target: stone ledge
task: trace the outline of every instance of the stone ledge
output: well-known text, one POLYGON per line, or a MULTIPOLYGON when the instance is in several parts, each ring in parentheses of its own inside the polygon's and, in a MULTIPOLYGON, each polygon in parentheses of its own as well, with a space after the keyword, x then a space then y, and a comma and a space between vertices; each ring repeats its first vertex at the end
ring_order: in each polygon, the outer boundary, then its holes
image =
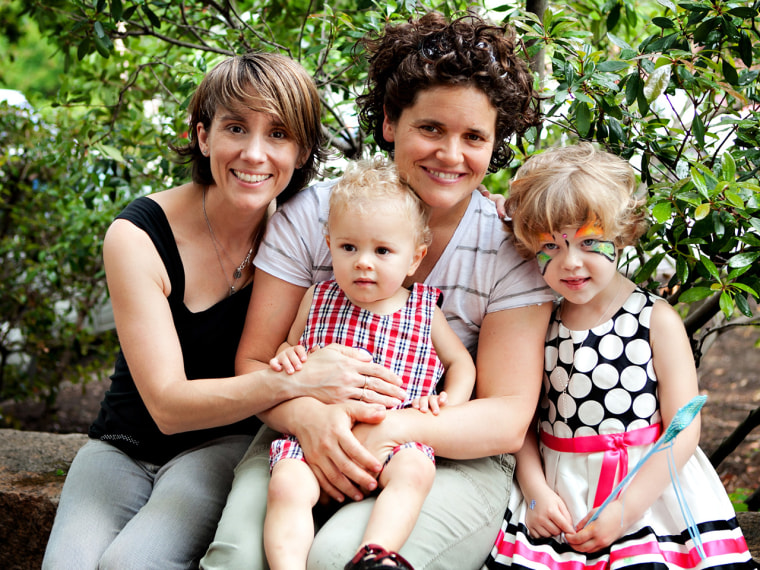
MULTIPOLYGON (((0 568, 4 570, 31 570, 40 568, 44 551, 52 524, 66 472, 77 451, 88 440, 85 434, 56 434, 0 429, 0 514, 0 568)), ((760 566, 760 512, 737 513, 737 517, 755 559, 760 566)))

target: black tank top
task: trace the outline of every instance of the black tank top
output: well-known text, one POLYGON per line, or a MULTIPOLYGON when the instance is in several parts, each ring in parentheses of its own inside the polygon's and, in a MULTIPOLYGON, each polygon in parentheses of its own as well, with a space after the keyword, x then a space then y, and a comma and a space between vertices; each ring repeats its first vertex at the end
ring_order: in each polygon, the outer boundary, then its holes
MULTIPOLYGON (((182 350, 186 375, 189 380, 200 378, 222 378, 234 375, 234 361, 252 291, 250 284, 237 293, 198 313, 190 312, 184 304, 185 280, 184 269, 172 231, 164 212, 156 202, 148 198, 142 197, 132 201, 117 218, 127 220, 146 232, 153 242, 167 270, 171 285, 171 291, 168 300, 182 350)), ((112 444, 134 458, 161 465, 182 452, 219 437, 236 434, 254 435, 262 423, 255 417, 231 425, 170 435, 161 434, 137 391, 122 350, 117 358, 110 388, 106 393, 98 416, 89 429, 89 436, 112 444)))

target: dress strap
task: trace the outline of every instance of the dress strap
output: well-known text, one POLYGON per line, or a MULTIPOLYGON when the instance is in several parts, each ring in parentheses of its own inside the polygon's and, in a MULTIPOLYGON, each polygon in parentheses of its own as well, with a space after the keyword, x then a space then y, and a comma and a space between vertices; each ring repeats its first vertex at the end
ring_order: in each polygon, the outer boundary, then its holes
POLYGON ((627 447, 644 445, 654 443, 660 435, 662 430, 662 424, 658 423, 628 432, 591 436, 583 436, 568 438, 560 438, 541 430, 540 435, 541 442, 549 448, 555 451, 573 453, 584 453, 605 452, 593 506, 595 508, 602 504, 612 491, 616 480, 621 480, 627 475, 628 467, 628 458, 627 447))

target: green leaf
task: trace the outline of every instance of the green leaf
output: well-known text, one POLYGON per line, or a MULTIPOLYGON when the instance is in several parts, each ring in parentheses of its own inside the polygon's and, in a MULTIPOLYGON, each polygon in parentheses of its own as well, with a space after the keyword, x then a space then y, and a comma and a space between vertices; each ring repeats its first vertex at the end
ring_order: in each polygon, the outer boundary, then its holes
POLYGON ((704 256, 700 256, 700 262, 705 268, 712 277, 718 281, 720 281, 720 274, 715 264, 708 258, 704 256))
POLYGON ((675 14, 677 11, 675 4, 670 0, 657 0, 658 4, 659 4, 665 7, 670 10, 675 14))
POLYGON ((692 129, 700 147, 704 149, 705 141, 705 127, 703 122, 698 112, 695 112, 694 118, 692 124, 692 129))
POLYGON ((675 24, 669 19, 664 17, 656 17, 652 19, 652 23, 663 29, 676 28, 675 24))
POLYGON ((150 22, 153 28, 160 28, 160 21, 156 14, 151 10, 147 3, 142 3, 142 9, 144 13, 150 22))
POLYGON ((121 152, 117 148, 110 145, 104 144, 96 144, 95 147, 108 157, 120 163, 125 163, 126 161, 121 152))
POLYGON ((752 68, 753 53, 751 40, 749 34, 745 30, 741 30, 738 46, 740 57, 747 68, 752 68))
POLYGON ((721 311, 723 312, 727 319, 730 319, 733 313, 734 307, 731 297, 728 292, 722 291, 720 295, 719 304, 721 311))
POLYGON ((644 90, 644 95, 646 96, 647 102, 651 103, 653 101, 663 93, 664 93, 668 86, 670 81, 671 71, 670 65, 664 65, 657 68, 650 75, 645 83, 644 90))
POLYGON ((736 306, 743 315, 747 317, 753 317, 753 312, 750 307, 747 299, 741 294, 735 294, 734 299, 736 306))
POLYGON ((741 196, 735 191, 729 189, 724 192, 725 197, 728 202, 732 205, 738 208, 744 208, 745 204, 741 196))
POLYGON ((729 267, 734 268, 744 267, 753 263, 760 257, 760 252, 746 252, 744 253, 740 253, 733 256, 729 259, 728 264, 729 267))
POLYGON ((736 70, 733 66, 727 59, 723 58, 722 61, 722 69, 724 77, 729 84, 733 85, 737 85, 739 80, 738 75, 736 70))
POLYGON ((587 137, 590 131, 591 115, 588 107, 584 102, 579 102, 576 106, 575 113, 576 125, 578 132, 581 137, 587 137))
POLYGON ((111 15, 115 23, 122 19, 123 11, 122 0, 111 0, 111 15))
POLYGON ((623 50, 627 50, 635 52, 636 51, 630 45, 620 38, 608 31, 607 37, 612 43, 623 50))
POLYGON ((736 163, 733 157, 729 151, 721 155, 721 179, 730 182, 734 182, 736 178, 736 163))
POLYGON ((701 220, 707 217, 710 213, 711 209, 711 205, 708 203, 702 203, 696 209, 694 215, 696 220, 701 220))
POLYGON ((705 299, 711 296, 713 292, 710 288, 704 287, 694 287, 687 290, 679 296, 678 301, 681 303, 691 303, 705 299))
POLYGON ((597 70, 603 72, 616 72, 625 69, 629 68, 631 64, 628 62, 617 60, 609 60, 598 63, 597 70))
POLYGON ((652 210, 652 214, 657 222, 662 223, 670 219, 672 211, 672 204, 669 202, 661 202, 656 204, 652 210))

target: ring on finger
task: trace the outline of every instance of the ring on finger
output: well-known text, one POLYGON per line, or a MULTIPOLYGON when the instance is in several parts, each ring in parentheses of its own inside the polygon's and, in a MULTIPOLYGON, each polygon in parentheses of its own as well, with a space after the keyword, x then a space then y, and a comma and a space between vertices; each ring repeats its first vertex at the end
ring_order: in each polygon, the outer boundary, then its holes
POLYGON ((366 391, 367 393, 366 387, 362 389, 362 394, 360 400, 361 401, 363 402, 366 401, 366 391))
POLYGON ((367 375, 364 375, 365 381, 363 386, 363 390, 367 390, 366 389, 368 385, 368 380, 369 380, 367 375))

